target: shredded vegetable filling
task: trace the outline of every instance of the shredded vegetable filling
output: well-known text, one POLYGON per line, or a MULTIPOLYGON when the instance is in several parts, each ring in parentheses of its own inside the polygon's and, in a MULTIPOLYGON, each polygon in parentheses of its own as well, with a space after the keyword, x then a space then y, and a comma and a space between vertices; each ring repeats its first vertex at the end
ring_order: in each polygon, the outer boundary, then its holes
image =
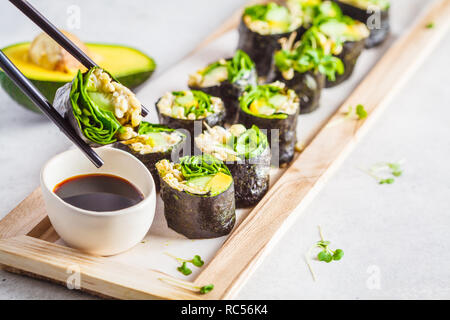
POLYGON ((220 112, 224 110, 224 106, 223 102, 220 98, 214 97, 200 91, 192 90, 191 91, 169 92, 162 97, 157 104, 160 113, 171 117, 179 119, 196 120, 205 118, 212 114, 220 112))

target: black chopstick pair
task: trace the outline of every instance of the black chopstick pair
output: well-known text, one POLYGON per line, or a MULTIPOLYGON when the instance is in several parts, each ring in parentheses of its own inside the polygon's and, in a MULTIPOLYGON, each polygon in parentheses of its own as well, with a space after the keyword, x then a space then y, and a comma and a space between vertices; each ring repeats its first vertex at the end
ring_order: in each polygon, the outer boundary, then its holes
MULTIPOLYGON (((67 121, 54 109, 52 105, 42 94, 19 70, 7 57, 1 50, 0 53, 0 66, 8 76, 21 90, 46 116, 50 118, 69 139, 84 153, 97 168, 101 167, 104 163, 97 153, 84 141, 78 135, 72 127, 68 125, 67 121)), ((87 68, 89 69, 97 65, 79 48, 62 33, 38 11, 25 0, 9 0, 14 5, 75 58, 87 68)), ((145 117, 148 114, 148 110, 143 105, 141 114, 145 117)))
MULTIPOLYGON (((89 69, 98 65, 59 30, 46 18, 35 8, 31 4, 25 0, 8 0, 46 33, 69 53, 88 69, 89 69)), ((148 114, 148 110, 142 105, 142 116, 144 117, 148 114)))
POLYGON ((81 139, 72 127, 68 125, 67 121, 54 109, 52 105, 43 95, 19 70, 0 49, 0 66, 7 75, 21 90, 46 116, 52 120, 65 135, 86 155, 97 168, 101 167, 104 163, 97 153, 84 141, 81 139))

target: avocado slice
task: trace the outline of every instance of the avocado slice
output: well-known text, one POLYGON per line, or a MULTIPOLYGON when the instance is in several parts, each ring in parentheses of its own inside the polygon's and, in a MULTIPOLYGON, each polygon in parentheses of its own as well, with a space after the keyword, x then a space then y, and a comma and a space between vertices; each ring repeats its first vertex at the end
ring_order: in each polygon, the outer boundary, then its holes
MULTIPOLYGON (((138 50, 133 48, 119 45, 109 44, 102 44, 88 43, 86 45, 92 54, 94 60, 103 68, 109 72, 122 84, 131 89, 135 89, 149 78, 152 74, 156 67, 154 60, 150 57, 138 50)), ((77 73, 66 73, 58 71, 48 70, 33 64, 28 59, 28 50, 31 42, 23 42, 1 49, 7 56, 19 69, 44 95, 52 103, 57 89, 73 79, 77 73)), ((3 71, 0 71, 0 84, 7 93, 19 104, 33 111, 40 112, 39 110, 6 75, 3 71)))
POLYGON ((211 196, 214 196, 219 194, 227 190, 233 181, 233 180, 232 176, 226 174, 221 172, 219 172, 208 182, 207 186, 210 190, 211 196))

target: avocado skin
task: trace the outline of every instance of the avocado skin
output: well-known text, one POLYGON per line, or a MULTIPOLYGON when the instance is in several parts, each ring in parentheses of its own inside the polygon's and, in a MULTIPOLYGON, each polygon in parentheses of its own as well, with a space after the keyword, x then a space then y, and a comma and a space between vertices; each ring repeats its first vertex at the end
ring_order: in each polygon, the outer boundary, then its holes
MULTIPOLYGON (((27 109, 37 113, 41 113, 40 109, 34 105, 34 104, 14 83, 1 69, 0 72, 0 85, 13 100, 27 109)), ((143 71, 135 73, 117 77, 114 78, 125 86, 132 90, 136 91, 140 86, 142 84, 151 77, 156 67, 154 59, 146 55, 148 59, 152 61, 153 69, 151 70, 143 71)), ((57 90, 69 82, 61 81, 54 81, 29 79, 32 83, 47 99, 52 104, 57 90)), ((106 46, 107 47, 127 47, 125 46, 106 44, 87 43, 89 44, 106 46)), ((3 48, 2 51, 9 48, 24 43, 17 43, 3 48)), ((139 50, 132 48, 132 49, 141 53, 139 50)))
MULTIPOLYGON (((22 106, 34 112, 41 113, 40 109, 35 106, 33 102, 29 99, 23 93, 10 79, 3 71, 0 71, 0 85, 12 99, 22 106)), ((46 97, 48 101, 52 103, 57 89, 65 85, 67 82, 44 81, 36 80, 30 80, 42 94, 46 97)), ((135 90, 148 79, 149 79, 153 72, 154 71, 142 72, 122 77, 117 77, 118 81, 130 89, 135 90)))
POLYGON ((268 82, 272 82, 279 81, 285 83, 287 87, 295 91, 298 96, 300 100, 300 114, 305 114, 314 111, 318 108, 322 90, 324 88, 326 79, 325 75, 321 74, 320 72, 316 72, 310 71, 303 73, 294 72, 294 76, 291 80, 287 80, 283 77, 281 72, 277 69, 275 65, 273 64, 271 72, 268 77, 268 82), (314 81, 316 85, 316 89, 309 88, 307 84, 306 77, 310 77, 314 81))
POLYGON ((168 227, 190 239, 199 239, 214 238, 224 236, 230 233, 234 226, 236 218, 235 211, 234 182, 228 189, 218 195, 212 197, 195 195, 173 189, 164 180, 160 178, 161 191, 160 194, 164 204, 164 213, 168 227))

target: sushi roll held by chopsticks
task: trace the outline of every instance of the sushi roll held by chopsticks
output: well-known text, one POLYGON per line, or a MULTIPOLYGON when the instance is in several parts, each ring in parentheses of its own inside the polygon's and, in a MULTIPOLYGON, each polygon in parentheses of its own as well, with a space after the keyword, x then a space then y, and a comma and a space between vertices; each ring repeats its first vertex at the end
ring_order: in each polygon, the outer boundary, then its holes
POLYGON ((111 144, 117 141, 127 140, 137 136, 137 129, 142 121, 141 110, 141 104, 132 91, 118 82, 106 71, 98 67, 94 67, 84 73, 79 72, 72 82, 65 85, 57 90, 53 104, 55 109, 64 117, 68 120, 71 125, 82 139, 90 145, 96 147, 111 144))
POLYGON ((197 90, 189 90, 185 91, 176 91, 167 93, 156 102, 156 107, 160 123, 174 129, 185 129, 190 136, 189 139, 193 147, 193 138, 197 135, 202 133, 203 129, 206 129, 205 124, 210 126, 223 125, 225 121, 226 111, 223 101, 219 98, 197 90))
POLYGON ((254 86, 249 86, 240 98, 239 122, 248 128, 255 125, 262 130, 267 130, 267 136, 272 152, 272 165, 289 163, 293 159, 294 153, 294 149, 297 138, 296 132, 297 120, 300 110, 300 105, 298 97, 294 90, 288 89, 284 83, 280 82, 275 82, 270 84, 254 86))
POLYGON ((233 179, 229 170, 223 162, 209 155, 187 157, 182 157, 177 164, 165 159, 159 161, 156 165, 160 180, 161 188, 161 197, 164 203, 164 214, 169 227, 175 231, 191 239, 215 238, 229 234, 235 223, 235 203, 233 179))
POLYGON ((237 116, 239 107, 239 103, 238 99, 247 85, 255 85, 257 81, 257 76, 254 62, 250 58, 246 53, 241 50, 237 50, 235 54, 232 58, 220 60, 210 64, 204 68, 199 70, 195 73, 190 75, 188 83, 190 89, 202 91, 213 96, 221 98, 225 105, 226 111, 226 119, 228 123, 235 123, 237 116))
POLYGON ((365 44, 366 48, 372 48, 382 43, 388 36, 390 28, 389 16, 390 0, 334 0, 340 7, 345 15, 347 15, 354 19, 362 22, 366 24, 370 31, 370 35, 365 44))
POLYGON ((175 130, 159 124, 153 124, 143 121, 139 128, 137 136, 125 141, 116 142, 113 147, 129 152, 141 161, 151 173, 154 179, 157 190, 160 190, 159 177, 155 166, 157 162, 163 159, 175 159, 179 154, 184 145, 186 138, 186 136, 175 130))
POLYGON ((235 124, 228 129, 218 126, 211 128, 210 127, 202 134, 195 138, 196 146, 204 153, 209 154, 220 160, 224 161, 232 174, 234 180, 236 207, 246 207, 256 205, 268 191, 270 174, 271 154, 267 138, 265 134, 256 126, 246 129, 242 124, 235 124))
POLYGON ((245 8, 238 31, 239 31, 239 38, 238 49, 242 50, 248 54, 256 64, 257 73, 259 77, 266 77, 270 70, 273 53, 280 47, 278 40, 284 37, 288 37, 293 31, 297 31, 300 36, 304 31, 301 25, 303 21, 297 16, 291 15, 290 11, 285 7, 272 2, 265 4, 261 4, 255 5, 245 8))
POLYGON ((336 80, 336 74, 343 74, 344 70, 343 62, 339 58, 335 57, 330 54, 325 54, 323 49, 319 46, 313 45, 310 43, 300 41, 294 42, 295 38, 294 32, 289 39, 283 38, 282 45, 282 49, 276 52, 274 56, 274 61, 270 75, 269 73, 268 81, 280 81, 286 84, 288 88, 295 90, 300 99, 301 111, 302 114, 311 112, 318 108, 322 89, 324 87, 326 78, 331 81, 336 80))

